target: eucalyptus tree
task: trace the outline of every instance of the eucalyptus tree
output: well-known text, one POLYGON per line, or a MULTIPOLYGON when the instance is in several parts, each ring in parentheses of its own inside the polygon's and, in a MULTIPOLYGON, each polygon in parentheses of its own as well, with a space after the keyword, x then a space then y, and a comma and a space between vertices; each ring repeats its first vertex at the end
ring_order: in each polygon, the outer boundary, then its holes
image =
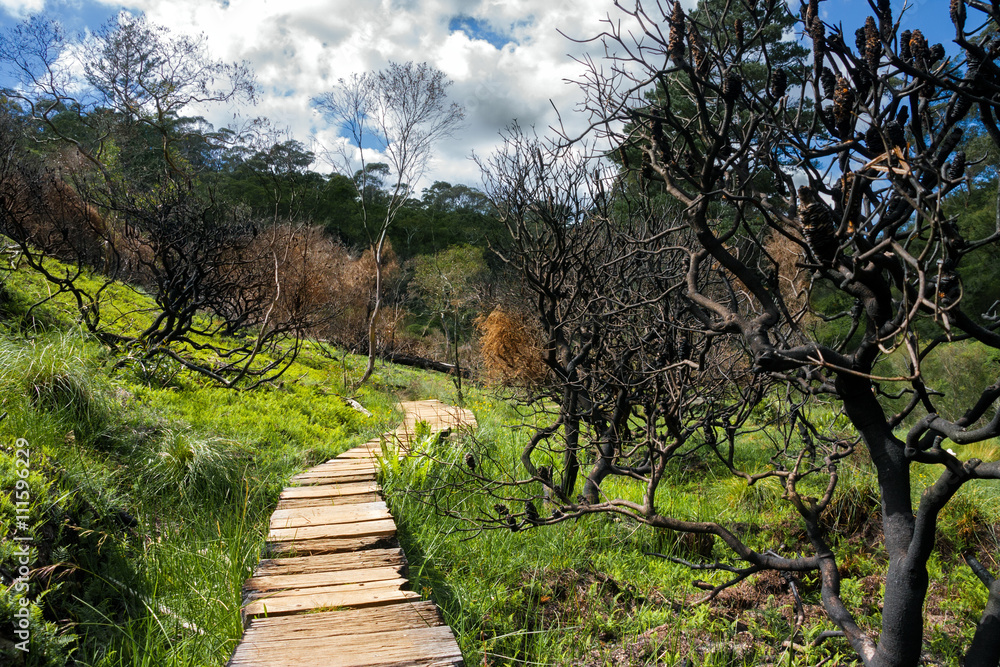
POLYGON ((447 88, 451 83, 442 72, 425 63, 390 63, 386 68, 341 79, 332 90, 313 99, 314 105, 344 139, 328 149, 329 160, 344 174, 354 174, 363 226, 374 261, 376 284, 368 321, 368 362, 360 383, 365 383, 373 371, 379 344, 377 334, 384 295, 383 272, 389 231, 399 211, 411 196, 411 187, 425 175, 436 143, 453 135, 465 119, 461 105, 447 102, 447 88), (374 211, 366 195, 371 184, 371 167, 380 162, 388 166, 385 210, 374 211))

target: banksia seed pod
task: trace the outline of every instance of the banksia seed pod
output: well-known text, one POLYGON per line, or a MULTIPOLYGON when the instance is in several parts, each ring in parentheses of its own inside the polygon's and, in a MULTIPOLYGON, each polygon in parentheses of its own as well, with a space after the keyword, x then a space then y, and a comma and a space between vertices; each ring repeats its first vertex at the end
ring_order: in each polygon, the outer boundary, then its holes
POLYGON ((962 93, 955 93, 951 99, 946 114, 946 123, 950 125, 958 122, 962 120, 970 110, 972 105, 972 101, 970 96, 962 93))
POLYGON ((843 187, 843 178, 838 178, 831 187, 831 191, 834 204, 834 220, 839 219, 842 217, 844 210, 844 201, 845 199, 843 187))
POLYGON ((821 19, 817 16, 811 20, 809 27, 809 32, 813 42, 814 66, 817 69, 821 68, 826 51, 825 36, 825 27, 821 19))
POLYGON ((507 516, 509 513, 509 509, 505 505, 501 504, 495 504, 494 509, 500 517, 507 516))
POLYGON ((938 277, 936 290, 938 299, 940 305, 947 308, 955 304, 961 296, 962 288, 961 282, 957 273, 949 267, 943 267, 938 277))
POLYGON ((836 78, 832 71, 825 66, 820 73, 820 81, 825 99, 833 100, 836 86, 836 78))
POLYGON ((551 487, 553 478, 553 471, 552 466, 543 466, 538 469, 538 474, 542 481, 545 485, 551 487))
POLYGON ((525 516, 528 522, 534 525, 538 524, 540 519, 537 509, 531 500, 525 500, 525 516))
POLYGON ((700 34, 693 22, 688 29, 688 37, 692 58, 697 72, 702 76, 706 75, 705 66, 707 63, 705 46, 700 34))
POLYGON ((912 33, 908 30, 905 30, 900 33, 899 45, 900 44, 899 54, 902 60, 909 61, 913 58, 910 49, 910 41, 912 33))
POLYGON ((835 122, 832 107, 827 106, 820 109, 819 114, 821 119, 828 131, 835 136, 839 137, 840 135, 835 122))
POLYGON ((741 94, 742 80, 738 72, 729 69, 723 82, 721 94, 723 99, 727 105, 732 105, 741 94))
POLYGON ((870 71, 874 72, 877 70, 881 55, 882 49, 881 41, 879 31, 874 18, 870 16, 866 19, 865 30, 865 53, 866 61, 870 71))
POLYGON ((840 206, 842 210, 846 210, 848 224, 847 227, 849 233, 853 233, 860 223, 862 202, 862 197, 860 191, 854 194, 852 201, 852 193, 854 188, 855 178, 854 172, 847 172, 836 182, 841 194, 840 206))
POLYGON ((982 61, 979 56, 970 51, 966 51, 966 72, 964 78, 965 81, 975 84, 980 76, 982 61))
POLYGON ((475 471, 476 465, 476 461, 474 455, 471 453, 467 453, 465 456, 465 462, 470 471, 475 471))
POLYGON ((865 27, 860 27, 855 32, 855 43, 858 54, 858 58, 861 60, 866 60, 867 46, 867 36, 865 27))
POLYGON ((964 0, 951 0, 950 5, 950 14, 952 22, 960 33, 964 31, 966 17, 966 13, 964 0))
POLYGON ((886 122, 883 131, 891 146, 906 149, 906 144, 905 131, 897 120, 893 119, 886 122))
POLYGON ((685 17, 681 4, 678 0, 674 2, 673 10, 669 20, 669 28, 668 54, 676 64, 680 64, 684 57, 685 47, 684 48, 685 17))
POLYGON ((887 43, 891 40, 893 28, 891 4, 890 0, 879 0, 878 4, 879 24, 881 37, 883 41, 887 43))
POLYGON ((952 129, 942 142, 938 155, 937 162, 938 165, 943 164, 945 160, 954 150, 961 140, 964 133, 961 127, 957 127, 952 129))
POLYGON ((882 133, 876 125, 870 124, 865 133, 865 143, 869 150, 876 155, 880 155, 887 151, 882 137, 882 133))
POLYGON ((680 360, 686 360, 690 357, 691 351, 691 344, 686 338, 682 338, 679 342, 678 347, 678 356, 680 360))
POLYGON ((511 515, 506 515, 506 523, 511 532, 519 532, 520 527, 516 519, 511 515))
POLYGON ((734 26, 734 34, 737 47, 741 51, 743 48, 745 35, 744 32, 744 24, 742 18, 736 18, 734 26))
POLYGON ((835 231, 836 225, 831 211, 828 206, 817 197, 815 192, 809 186, 802 186, 798 189, 799 199, 799 214, 801 227, 807 244, 813 254, 820 262, 827 264, 831 263, 836 254, 838 247, 835 231))
POLYGON ((781 68, 777 68, 771 72, 771 80, 770 93, 773 99, 777 100, 783 97, 787 90, 787 74, 785 70, 781 68))
POLYGON ((862 69, 858 68, 853 73, 853 80, 856 87, 858 99, 865 100, 871 88, 873 83, 873 76, 869 73, 867 69, 862 69))
POLYGON ((928 59, 928 65, 931 65, 945 57, 945 50, 942 44, 937 43, 930 47, 928 59))
POLYGON ((925 65, 930 54, 927 42, 919 29, 913 31, 908 42, 911 55, 915 62, 921 66, 925 65))
POLYGON ((949 180, 958 180, 964 177, 966 162, 966 155, 964 151, 957 151, 953 160, 949 165, 946 174, 949 180))
POLYGON ((901 106, 897 113, 895 120, 901 128, 905 128, 905 124, 906 125, 909 119, 909 108, 906 106, 901 106))
POLYGON ((853 127, 854 119, 854 107, 856 99, 854 92, 846 78, 838 75, 836 79, 836 84, 833 99, 833 116, 836 123, 842 139, 847 139, 853 127))

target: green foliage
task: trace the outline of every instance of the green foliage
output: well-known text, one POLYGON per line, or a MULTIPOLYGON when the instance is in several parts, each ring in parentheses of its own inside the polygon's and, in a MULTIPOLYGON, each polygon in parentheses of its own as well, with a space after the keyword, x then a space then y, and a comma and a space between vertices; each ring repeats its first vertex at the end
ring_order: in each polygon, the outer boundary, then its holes
MULTIPOLYGON (((399 382, 393 369, 379 369, 374 382, 355 397, 377 415, 371 420, 342 401, 341 368, 320 345, 308 345, 287 383, 236 393, 209 385, 178 370, 167 383, 138 366, 116 367, 114 355, 73 326, 60 298, 34 311, 49 320, 46 328, 30 327, 10 312, 0 324, 0 424, 0 489, 16 487, 15 444, 19 437, 30 443, 31 467, 26 482, 31 502, 28 516, 18 515, 12 496, 0 492, 0 533, 12 535, 19 517, 26 521, 32 540, 29 600, 32 607, 32 664, 106 665, 224 664, 242 632, 240 589, 258 561, 273 504, 289 476, 381 431, 392 416, 395 397, 377 388, 399 382)), ((21 659, 10 651, 11 625, 6 621, 12 602, 6 574, 17 570, 14 541, 0 540, 0 621, 0 661, 21 659)), ((5 284, 12 303, 31 302, 27 293, 38 285, 17 273, 5 284)), ((112 289, 143 306, 140 292, 112 289)), ((350 357, 344 362, 355 367, 363 361, 350 357)))
MULTIPOLYGON (((490 478, 516 468, 526 435, 521 426, 532 418, 493 396, 473 390, 467 404, 476 414, 480 426, 474 437, 438 443, 427 437, 416 455, 400 461, 387 452, 382 481, 408 557, 413 588, 441 605, 469 664, 600 664, 787 665, 853 664, 852 649, 840 638, 809 645, 820 633, 836 629, 821 615, 819 582, 812 574, 795 580, 809 617, 796 640, 802 650, 781 648, 792 632, 792 599, 780 576, 753 577, 706 605, 690 605, 700 595, 692 582, 706 576, 653 554, 699 562, 726 559, 726 548, 714 540, 654 529, 601 514, 536 530, 484 527, 481 517, 494 515, 497 499, 471 493, 460 484, 467 476, 464 454, 473 453, 479 473, 490 478)), ((657 495, 657 505, 674 516, 696 520, 720 520, 736 528, 753 549, 780 543, 791 553, 807 546, 795 514, 779 501, 784 489, 774 479, 751 483, 731 477, 717 458, 705 456, 672 462, 657 495)), ((889 559, 878 539, 880 525, 878 488, 871 464, 858 455, 841 465, 836 499, 825 515, 842 572, 844 601, 863 612, 858 620, 866 627, 879 627, 881 610, 874 604, 889 559)), ((930 598, 934 628, 927 649, 932 659, 947 661, 957 654, 981 611, 985 592, 961 561, 960 550, 968 547, 986 555, 996 548, 997 537, 981 529, 1000 518, 996 491, 957 500, 941 538, 951 545, 931 572, 941 589, 930 598)), ((740 441, 737 464, 744 470, 763 468, 775 450, 767 433, 740 441)), ((609 496, 641 502, 642 485, 622 480, 605 488, 609 496)), ((813 417, 826 434, 844 430, 844 416, 833 411, 825 418, 813 417)), ((914 475, 914 494, 937 477, 929 465, 925 476, 914 475)), ((511 497, 501 501, 517 512, 521 500, 511 497)), ((721 583, 725 575, 710 574, 709 583, 721 583)), ((802 487, 800 491, 818 494, 824 489, 802 487)), ((990 453, 967 451, 969 457, 990 453)))

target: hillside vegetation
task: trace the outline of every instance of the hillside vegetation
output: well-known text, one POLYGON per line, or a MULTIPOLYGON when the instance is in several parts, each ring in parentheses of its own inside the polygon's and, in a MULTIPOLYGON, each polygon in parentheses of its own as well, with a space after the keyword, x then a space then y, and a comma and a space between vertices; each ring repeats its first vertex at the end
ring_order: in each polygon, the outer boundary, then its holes
MULTIPOLYGON (((5 538, 0 549, 0 622, 4 665, 203 665, 224 663, 242 632, 240 588, 259 559, 270 513, 289 476, 380 433, 392 419, 400 386, 420 391, 421 378, 408 370, 381 368, 372 383, 353 394, 374 416, 367 417, 344 402, 343 376, 363 362, 349 356, 331 359, 331 350, 311 342, 288 370, 285 381, 249 392, 234 392, 168 362, 126 365, 78 327, 72 304, 60 296, 26 314, 48 289, 36 274, 24 270, 10 275, 3 285, 0 313, 0 382, 3 397, 0 426, 0 530, 6 536, 29 534, 30 657, 14 648, 17 638, 11 632, 17 598, 11 584, 19 568, 18 542, 5 538), (17 449, 27 449, 28 515, 16 513, 14 492, 19 470, 17 449)), ((121 288, 131 307, 148 307, 148 297, 121 288)))
POLYGON ((0 93, 0 411, 2 516, 0 637, 4 660, 93 665, 220 664, 239 636, 239 587, 259 555, 268 513, 287 477, 389 427, 396 399, 435 397, 473 407, 480 425, 476 433, 426 441, 406 460, 385 456, 383 479, 419 591, 440 601, 471 664, 738 664, 999 667, 1000 286, 997 154, 1000 147, 1000 3, 951 0, 955 50, 903 26, 890 0, 879 0, 852 39, 824 20, 819 3, 702 0, 693 8, 668 0, 624 5, 593 42, 605 56, 581 59, 585 136, 545 136, 512 122, 492 155, 476 155, 484 190, 438 182, 417 193, 434 141, 455 132, 465 112, 447 99, 448 79, 431 65, 406 63, 345 79, 311 103, 342 135, 340 174, 314 171, 315 155, 265 119, 221 129, 189 114, 195 105, 249 105, 256 85, 245 64, 214 61, 203 43, 121 13, 80 48, 51 21, 36 16, 4 32, 0 68, 19 84, 0 93), (401 369, 385 360, 448 371, 440 375, 401 369), (18 646, 21 621, 31 638, 30 658, 18 646))

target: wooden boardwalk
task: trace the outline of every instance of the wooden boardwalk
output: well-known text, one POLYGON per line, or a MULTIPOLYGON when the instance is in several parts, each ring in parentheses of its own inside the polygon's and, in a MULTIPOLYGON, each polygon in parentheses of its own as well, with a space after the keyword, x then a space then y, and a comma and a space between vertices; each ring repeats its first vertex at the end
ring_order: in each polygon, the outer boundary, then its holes
MULTIPOLYGON (((252 577, 244 584, 244 636, 229 662, 229 667, 277 667, 307 665, 338 667, 456 666, 464 664, 456 641, 436 606, 408 588, 405 557, 395 541, 395 523, 379 495, 374 456, 380 452, 380 439, 375 439, 292 478, 294 485, 284 489, 270 523, 268 542, 269 558, 260 562, 252 577)), ((404 402, 405 422, 387 437, 397 440, 405 451, 419 421, 427 421, 435 432, 476 425, 473 413, 435 401, 404 402)))

